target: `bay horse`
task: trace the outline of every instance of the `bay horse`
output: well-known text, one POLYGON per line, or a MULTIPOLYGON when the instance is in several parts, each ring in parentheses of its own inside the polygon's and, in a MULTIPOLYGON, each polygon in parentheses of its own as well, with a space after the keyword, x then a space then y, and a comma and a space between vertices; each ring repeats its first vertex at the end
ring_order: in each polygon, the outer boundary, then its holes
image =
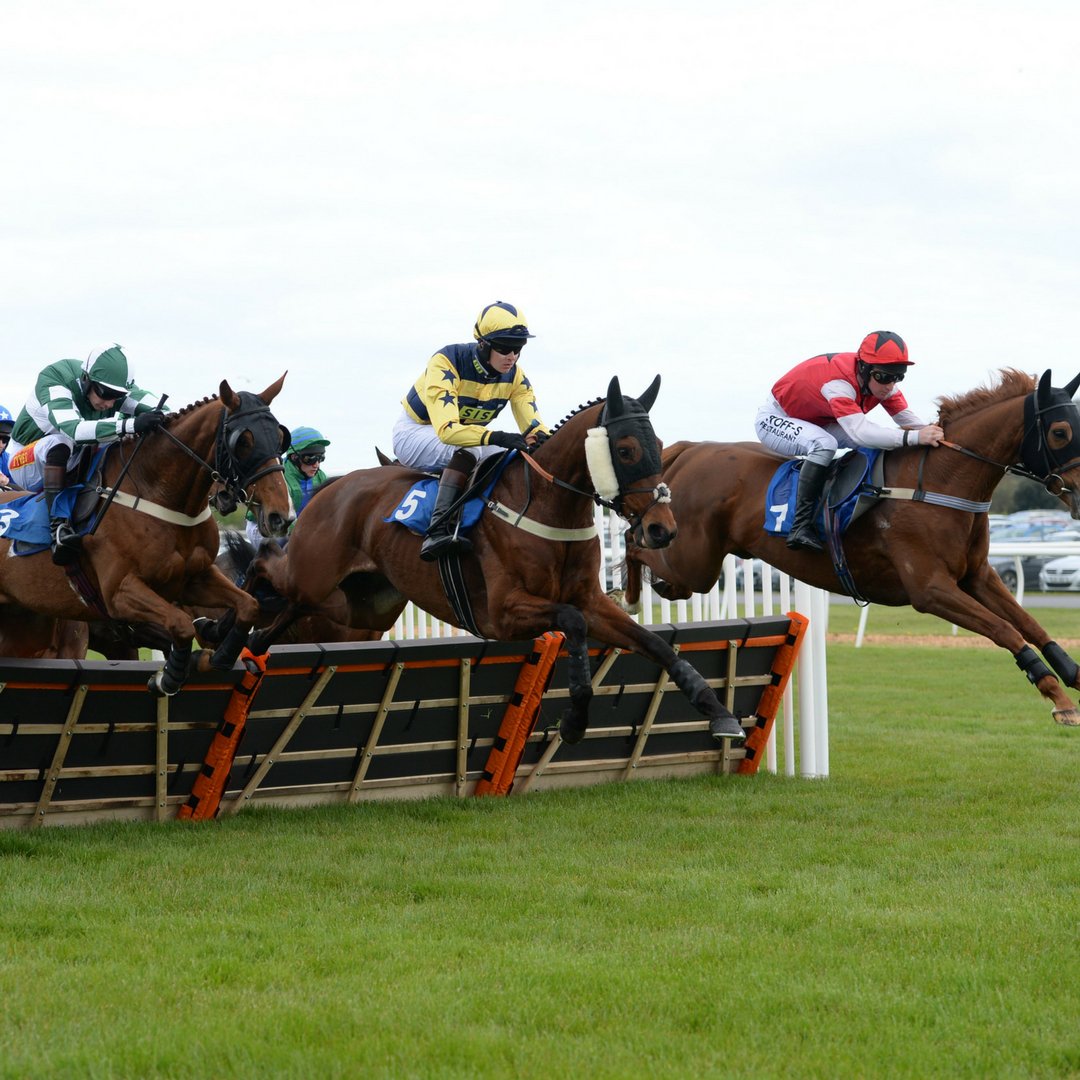
POLYGON ((599 581, 601 549, 595 526, 593 503, 607 505, 628 521, 639 543, 648 549, 663 547, 675 537, 676 525, 660 475, 660 446, 647 415, 661 384, 659 375, 639 399, 623 397, 617 376, 611 380, 606 398, 583 405, 563 420, 532 454, 510 459, 490 494, 487 509, 469 535, 474 549, 459 562, 471 607, 472 628, 446 596, 439 565, 420 560, 421 536, 388 519, 424 474, 397 464, 355 471, 318 491, 299 516, 278 574, 271 565, 262 568, 289 603, 271 629, 254 633, 249 648, 262 652, 294 618, 314 608, 339 587, 348 602, 351 626, 389 630, 409 599, 438 618, 488 638, 519 641, 555 629, 565 634, 571 701, 559 729, 565 742, 579 742, 585 734, 592 691, 586 638, 642 654, 661 666, 705 717, 715 738, 743 739, 743 729, 698 672, 657 635, 639 625, 603 593, 599 581), (545 482, 534 481, 534 470, 545 482))
MULTIPOLYGON (((981 635, 1008 651, 1032 684, 1052 703, 1054 720, 1071 727, 1080 724, 1080 715, 1053 672, 1071 688, 1080 689, 1079 666, 1017 601, 987 562, 989 535, 987 512, 993 491, 1006 471, 1040 481, 1080 519, 1080 411, 1071 399, 1080 384, 1080 374, 1063 389, 1053 389, 1049 370, 1039 380, 1014 369, 1002 369, 994 385, 937 401, 947 441, 939 448, 915 447, 887 451, 884 456, 884 488, 896 490, 853 521, 843 539, 843 554, 856 589, 869 602, 891 606, 908 605, 981 635)), ((757 443, 678 442, 663 453, 663 478, 672 490, 672 507, 681 525, 678 540, 662 551, 627 542, 625 601, 631 607, 639 602, 643 567, 660 597, 675 600, 712 589, 727 554, 759 558, 815 587, 838 591, 838 577, 828 553, 788 549, 784 537, 764 532, 766 494, 771 478, 783 460, 757 443)))
MULTIPOLYGON (((230 513, 242 501, 255 510, 261 531, 268 536, 284 535, 293 516, 280 458, 289 436, 268 408, 284 382, 284 375, 259 395, 235 391, 223 380, 218 394, 169 415, 159 430, 111 444, 104 455, 98 489, 97 525, 84 536, 77 564, 66 569, 52 564, 48 547, 35 554, 10 557, 11 540, 0 535, 0 630, 22 615, 88 622, 113 621, 132 629, 134 641, 167 652, 165 667, 151 677, 147 688, 157 696, 176 694, 187 678, 195 633, 192 619, 180 605, 202 605, 234 610, 235 625, 211 656, 202 652, 196 661, 200 670, 232 668, 258 614, 258 603, 222 574, 214 564, 218 551, 218 528, 210 512, 210 499, 221 512, 230 513)), ((5 635, 0 654, 12 655, 11 635, 5 635)))

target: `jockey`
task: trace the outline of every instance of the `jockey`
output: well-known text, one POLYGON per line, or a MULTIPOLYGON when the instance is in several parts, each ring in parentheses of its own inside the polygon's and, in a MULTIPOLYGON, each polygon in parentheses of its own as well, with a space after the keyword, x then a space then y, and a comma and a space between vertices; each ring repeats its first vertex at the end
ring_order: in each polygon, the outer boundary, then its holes
POLYGON ((393 450, 402 464, 425 471, 442 471, 430 527, 419 554, 427 562, 450 550, 470 551, 470 541, 455 535, 461 508, 457 504, 477 460, 506 449, 527 450, 551 434, 539 415, 533 387, 518 362, 523 347, 531 336, 524 315, 512 304, 500 300, 483 308, 473 328, 475 343, 448 345, 435 354, 402 402, 403 410, 393 429, 393 450), (486 430, 509 402, 521 434, 486 430))
MULTIPOLYGON (((314 494, 328 479, 321 466, 325 458, 325 450, 331 443, 317 430, 310 427, 299 427, 290 432, 290 443, 284 466, 284 476, 293 506, 294 512, 298 516, 314 494)), ((256 550, 263 540, 253 512, 249 510, 246 516, 246 534, 256 550)))
POLYGON ((11 487, 12 482, 10 474, 10 460, 9 450, 12 430, 14 423, 11 413, 6 407, 0 405, 0 446, 4 447, 0 455, 0 488, 6 489, 11 487))
POLYGON ((13 458, 12 479, 28 491, 43 491, 49 515, 53 563, 64 566, 76 558, 80 541, 68 521, 54 509, 55 500, 82 459, 84 448, 114 442, 126 435, 140 435, 156 429, 165 420, 159 397, 134 385, 127 358, 118 344, 92 351, 85 362, 67 358, 46 366, 38 375, 33 392, 15 423, 13 438, 22 447, 13 458))
POLYGON ((792 548, 820 551, 824 549, 814 529, 815 514, 829 465, 839 447, 891 449, 909 445, 937 446, 945 435, 938 424, 925 424, 909 407, 899 387, 910 361, 906 344, 896 333, 876 330, 865 337, 855 353, 826 353, 797 364, 774 385, 769 398, 757 412, 755 430, 763 445, 785 457, 806 456, 800 468, 796 509, 787 543, 792 548), (871 422, 865 414, 881 404, 898 427, 886 427, 871 422))

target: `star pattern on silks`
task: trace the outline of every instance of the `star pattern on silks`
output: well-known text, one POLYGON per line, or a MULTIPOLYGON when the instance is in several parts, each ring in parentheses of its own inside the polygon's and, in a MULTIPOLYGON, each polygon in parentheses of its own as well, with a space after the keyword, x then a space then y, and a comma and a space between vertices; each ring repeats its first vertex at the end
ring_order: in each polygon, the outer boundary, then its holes
POLYGON ((456 401, 456 397, 447 390, 440 399, 441 403, 448 406, 453 405, 456 401))
POLYGON ((527 376, 522 375, 522 385, 525 389, 529 390, 533 389, 531 383, 527 376))
POLYGON ((538 406, 534 397, 527 404, 533 409, 534 413, 538 413, 538 406))
POLYGON ((876 334, 875 351, 880 350, 883 345, 890 342, 895 343, 902 351, 904 348, 904 342, 898 335, 890 331, 878 331, 876 334))
POLYGON ((445 381, 454 382, 456 379, 456 373, 450 367, 443 369, 442 378, 445 381))

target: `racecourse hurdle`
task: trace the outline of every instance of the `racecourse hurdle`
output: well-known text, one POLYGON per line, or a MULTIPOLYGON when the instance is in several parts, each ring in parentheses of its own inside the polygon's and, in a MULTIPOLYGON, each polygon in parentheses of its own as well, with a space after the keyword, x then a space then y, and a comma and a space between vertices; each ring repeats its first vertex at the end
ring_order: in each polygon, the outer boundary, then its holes
POLYGON ((297 805, 443 794, 465 796, 490 789, 498 772, 502 790, 515 793, 638 778, 755 771, 764 758, 766 743, 806 628, 802 616, 776 616, 658 627, 657 631, 698 669, 749 733, 745 745, 714 742, 703 719, 655 663, 609 647, 590 649, 594 695, 590 727, 583 742, 568 746, 558 735, 558 720, 568 698, 566 658, 555 643, 530 715, 512 732, 505 726, 519 704, 522 673, 534 660, 541 642, 492 642, 466 636, 428 641, 393 641, 278 647, 225 673, 196 674, 174 698, 152 698, 145 685, 158 663, 0 660, 0 826, 26 827, 119 818, 159 820, 200 816, 201 782, 215 772, 213 745, 236 735, 234 751, 220 770, 220 792, 212 811, 228 816, 256 803, 297 805), (519 755, 506 760, 512 735, 519 755))
MULTIPOLYGON (((777 772, 781 763, 785 775, 819 779, 829 776, 828 702, 826 640, 829 610, 829 594, 781 573, 774 589, 771 566, 748 560, 740 587, 735 556, 724 559, 724 587, 717 583, 708 594, 696 594, 689 600, 672 602, 655 596, 648 582, 644 582, 640 612, 633 617, 649 626, 737 618, 771 617, 774 613, 796 611, 810 619, 796 666, 798 700, 790 683, 784 696, 781 723, 770 738, 765 765, 770 772, 777 772), (759 594, 754 590, 752 569, 755 564, 761 569, 762 586, 759 594)), ((602 539, 601 585, 606 591, 621 590, 625 522, 600 507, 596 513, 597 530, 602 539)), ((459 636, 465 633, 409 603, 390 634, 398 640, 424 639, 459 636)))

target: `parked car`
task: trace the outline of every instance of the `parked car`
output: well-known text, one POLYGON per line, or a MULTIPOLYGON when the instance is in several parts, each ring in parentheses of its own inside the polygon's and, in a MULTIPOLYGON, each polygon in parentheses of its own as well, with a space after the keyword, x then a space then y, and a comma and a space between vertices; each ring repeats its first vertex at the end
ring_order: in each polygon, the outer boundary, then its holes
MULTIPOLYGON (((762 568, 764 564, 758 559, 753 559, 753 584, 755 591, 760 592, 762 587, 762 568)), ((746 560, 736 557, 737 568, 736 573, 736 586, 739 590, 743 588, 746 560)), ((771 582, 774 590, 779 588, 781 573, 777 568, 771 566, 771 582)), ((720 580, 721 589, 724 587, 725 576, 722 569, 720 580)))
POLYGON ((1053 559, 1045 563, 1039 573, 1039 587, 1045 591, 1080 591, 1080 555, 1070 555, 1053 559))
MULTIPOLYGON (((1060 529, 1060 524, 1048 525, 1015 526, 1003 533, 990 536, 992 544, 1001 541, 1019 542, 1034 541, 1057 542, 1074 542, 1080 540, 1080 529, 1060 529)), ((1032 554, 1021 556, 1021 566, 1024 577, 1024 590, 1038 590, 1046 587, 1042 583, 1041 572, 1051 562, 1060 561, 1060 557, 1032 554)), ((1018 584, 1015 555, 991 555, 988 560, 989 565, 995 570, 1010 591, 1015 592, 1018 584)))

